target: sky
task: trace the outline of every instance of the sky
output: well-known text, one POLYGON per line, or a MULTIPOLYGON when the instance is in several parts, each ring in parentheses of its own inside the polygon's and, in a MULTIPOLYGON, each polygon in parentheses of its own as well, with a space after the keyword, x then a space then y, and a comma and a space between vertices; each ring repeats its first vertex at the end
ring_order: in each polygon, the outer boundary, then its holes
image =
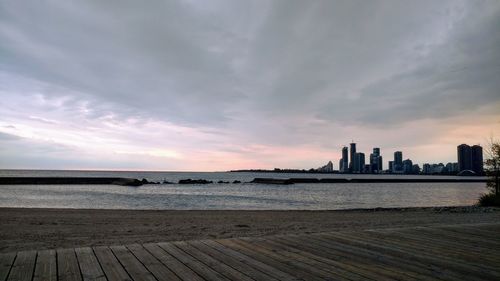
POLYGON ((358 150, 369 154, 373 147, 380 147, 386 166, 396 150, 417 163, 457 162, 456 146, 462 143, 485 145, 489 137, 500 137, 500 1, 423 0, 359 1, 354 0, 274 1, 193 0, 173 1, 0 1, 0 168, 29 169, 161 170, 184 171, 217 171, 252 168, 317 168, 331 160, 337 170, 342 146, 358 142, 358 150))

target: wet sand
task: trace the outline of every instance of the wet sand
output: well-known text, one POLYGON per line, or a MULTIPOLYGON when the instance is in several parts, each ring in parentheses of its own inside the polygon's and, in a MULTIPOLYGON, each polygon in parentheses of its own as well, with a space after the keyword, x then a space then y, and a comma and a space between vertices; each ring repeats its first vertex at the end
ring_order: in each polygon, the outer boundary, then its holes
POLYGON ((0 208, 0 252, 7 252, 31 249, 47 249, 51 248, 108 245, 216 238, 259 236, 281 234, 300 234, 333 231, 419 226, 500 222, 500 209, 471 207, 451 207, 445 208, 437 207, 435 208, 424 208, 318 211, 185 211, 166 210, 160 211, 118 210, 48 209, 0 208))

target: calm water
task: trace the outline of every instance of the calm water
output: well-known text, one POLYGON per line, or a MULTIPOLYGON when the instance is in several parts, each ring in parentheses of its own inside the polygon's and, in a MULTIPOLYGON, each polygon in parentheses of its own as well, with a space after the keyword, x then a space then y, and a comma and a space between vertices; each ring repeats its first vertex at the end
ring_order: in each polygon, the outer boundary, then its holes
MULTIPOLYGON (((312 210, 391 207, 442 206, 474 204, 478 197, 486 191, 484 183, 369 183, 331 184, 297 184, 284 186, 243 183, 242 184, 174 185, 146 185, 138 187, 130 187, 110 185, 10 185, 0 186, 0 207, 84 208, 99 209, 251 209, 312 210)), ((345 177, 345 175, 325 174, 285 174, 263 173, 230 173, 222 172, 210 173, 188 172, 113 172, 91 171, 38 171, 0 170, 0 176, 99 176, 144 178, 155 181, 167 180, 173 182, 186 178, 230 181, 237 180, 247 182, 256 177, 311 177, 320 178, 345 177)), ((349 175, 349 177, 374 177, 374 175, 349 175)), ((395 175, 384 175, 384 177, 402 177, 395 175)), ((420 178, 425 176, 415 176, 420 178)))

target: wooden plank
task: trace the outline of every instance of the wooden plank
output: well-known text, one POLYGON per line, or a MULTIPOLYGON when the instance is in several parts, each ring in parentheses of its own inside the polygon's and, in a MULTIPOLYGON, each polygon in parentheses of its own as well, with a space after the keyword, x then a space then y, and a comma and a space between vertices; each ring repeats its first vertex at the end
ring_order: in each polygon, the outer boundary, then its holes
POLYGON ((282 237, 270 240, 275 243, 292 247, 299 247, 304 250, 333 262, 337 268, 363 276, 364 278, 375 279, 381 278, 391 280, 398 280, 402 279, 409 280, 426 280, 425 276, 420 276, 418 278, 413 274, 408 275, 408 272, 400 268, 399 267, 397 273, 392 266, 385 264, 383 265, 377 260, 381 257, 372 256, 368 259, 353 252, 343 252, 336 249, 326 247, 319 241, 314 240, 311 236, 303 237, 292 237, 282 237))
POLYGON ((173 242, 174 245, 190 255, 194 258, 200 261, 209 267, 220 273, 231 280, 254 281, 253 279, 239 271, 238 271, 227 265, 218 261, 185 242, 173 242))
POLYGON ((458 240, 458 238, 444 236, 439 233, 426 232, 421 230, 415 233, 417 230, 410 231, 393 231, 389 232, 379 231, 373 231, 367 232, 372 236, 382 240, 388 240, 397 241, 407 247, 410 247, 431 253, 436 256, 441 256, 450 257, 459 260, 463 260, 466 264, 484 266, 500 264, 500 260, 499 258, 487 253, 484 248, 476 248, 477 243, 466 242, 458 240))
POLYGON ((437 228, 423 227, 418 229, 420 233, 424 233, 430 235, 435 238, 440 238, 449 240, 454 241, 463 241, 464 244, 473 246, 475 248, 490 249, 491 247, 496 248, 500 248, 500 240, 495 242, 495 239, 491 239, 483 236, 475 231, 466 230, 465 228, 460 228, 460 231, 453 231, 449 228, 437 228))
MULTIPOLYGON (((395 255, 390 251, 386 251, 379 249, 374 249, 362 243, 356 243, 349 241, 341 240, 330 236, 330 234, 322 234, 318 235, 314 235, 311 239, 324 242, 320 245, 326 249, 331 249, 338 250, 349 257, 350 256, 359 256, 380 264, 387 268, 397 272, 398 270, 407 274, 418 274, 415 276, 427 276, 422 278, 430 279, 451 280, 464 279, 463 275, 450 270, 446 267, 442 267, 410 259, 406 256, 402 255, 395 255)), ((354 236, 354 234, 350 234, 350 236, 354 236)))
POLYGON ((157 243, 161 248, 176 258, 185 265, 197 273, 206 280, 229 280, 229 279, 197 260, 188 254, 181 250, 171 243, 157 243))
POLYGON ((106 276, 108 281, 131 281, 131 278, 109 248, 104 246, 100 246, 98 247, 94 247, 93 249, 96 256, 102 269, 106 276))
POLYGON ((467 237, 470 239, 474 239, 474 238, 483 240, 496 245, 500 244, 500 237, 495 233, 489 233, 480 228, 477 229, 473 227, 438 227, 440 228, 435 228, 437 229, 456 233, 465 237, 467 237))
POLYGON ((289 274, 271 266, 267 264, 262 261, 257 260, 249 256, 234 250, 221 244, 211 240, 203 240, 202 242, 206 245, 211 247, 242 262, 263 272, 279 280, 297 280, 299 279, 289 274))
POLYGON ((262 255, 273 260, 270 265, 275 265, 274 261, 278 262, 277 268, 289 273, 290 274, 304 280, 322 280, 326 279, 343 280, 350 280, 342 275, 337 274, 334 270, 330 270, 331 265, 319 262, 313 260, 309 260, 303 256, 274 247, 268 248, 265 247, 265 242, 261 241, 258 243, 249 244, 242 240, 236 239, 228 239, 226 240, 219 240, 219 243, 226 245, 243 252, 243 253, 254 252, 262 255))
MULTIPOLYGON (((467 234, 459 233, 442 229, 425 227, 423 227, 418 229, 418 235, 434 240, 444 241, 444 243, 459 243, 464 248, 470 249, 481 252, 493 248, 500 248, 500 243, 493 242, 480 236, 471 236, 467 234)), ((387 233, 381 230, 376 232, 387 233)), ((405 231, 405 233, 413 234, 413 233, 405 231)))
POLYGON ((14 263, 15 257, 16 259, 16 255, 15 251, 10 253, 1 253, 0 256, 0 280, 2 281, 6 280, 7 277, 14 263))
POLYGON ((31 281, 33 276, 36 259, 37 253, 36 251, 23 251, 17 253, 17 256, 12 267, 7 280, 12 281, 31 281))
POLYGON ((274 281, 278 280, 269 275, 264 272, 260 271, 253 267, 248 265, 233 257, 225 254, 213 248, 206 245, 200 241, 188 241, 187 243, 191 246, 215 259, 216 260, 231 267, 238 271, 250 276, 257 281, 267 281, 269 280, 274 281))
POLYGON ((82 276, 84 281, 106 281, 106 278, 102 269, 93 251, 90 247, 85 247, 83 248, 76 248, 75 251, 80 268, 82 276))
MULTIPOLYGON (((458 254, 454 253, 445 247, 444 249, 437 244, 430 245, 428 248, 423 242, 413 243, 411 239, 408 238, 400 232, 394 231, 392 235, 388 235, 376 237, 373 232, 359 232, 356 237, 365 241, 372 241, 377 244, 381 243, 391 247, 397 248, 413 255, 428 257, 432 257, 432 259, 441 261, 456 267, 467 267, 472 272, 477 271, 489 273, 493 276, 498 275, 500 279, 500 273, 495 272, 496 267, 491 268, 484 263, 475 262, 481 257, 470 255, 458 254)), ((455 247, 461 247, 458 243, 455 247)), ((425 243, 430 244, 430 242, 425 243)))
MULTIPOLYGON (((470 225, 466 225, 464 228, 466 228, 480 231, 498 238, 497 233, 500 232, 500 224, 496 223, 497 224, 486 224, 470 225)), ((462 228, 461 226, 460 229, 462 229, 462 228)))
POLYGON ((58 280, 63 281, 80 281, 82 280, 80 271, 78 263, 74 249, 70 248, 71 249, 59 249, 56 251, 57 253, 58 280))
POLYGON ((144 244, 143 247, 156 258, 167 267, 177 275, 182 280, 204 281, 197 273, 196 273, 188 267, 179 261, 174 257, 165 251, 156 244, 150 243, 152 244, 144 244))
POLYGON ((178 280, 182 280, 157 259, 150 253, 141 245, 137 244, 132 245, 127 245, 127 247, 146 268, 160 281, 164 281, 171 280, 173 281, 178 280))
POLYGON ((398 279, 414 278, 418 277, 419 279, 426 280, 440 279, 445 280, 456 280, 453 275, 448 276, 447 272, 436 271, 434 268, 429 268, 424 265, 407 263, 405 259, 395 257, 375 251, 371 251, 361 247, 355 247, 342 243, 323 239, 320 235, 307 235, 308 243, 304 243, 292 237, 284 237, 278 240, 279 243, 283 243, 294 246, 324 257, 337 261, 345 266, 350 270, 371 278, 379 279, 376 277, 385 275, 379 271, 386 269, 395 272, 406 277, 398 279))
MULTIPOLYGON (((363 268, 357 268, 350 265, 351 264, 342 263, 335 259, 326 258, 312 253, 312 252, 302 250, 292 244, 292 245, 276 242, 278 241, 282 242, 281 238, 277 237, 276 241, 271 240, 267 239, 260 245, 269 245, 269 249, 282 249, 289 252, 329 265, 327 270, 332 271, 338 276, 343 279, 356 280, 372 280, 373 272, 368 272, 363 268)), ((253 241, 250 239, 242 239, 248 242, 253 241)), ((293 259, 293 256, 289 257, 293 259)))
POLYGON ((33 280, 36 281, 57 281, 57 269, 56 250, 44 250, 38 252, 34 275, 33 280))
POLYGON ((120 245, 121 246, 111 246, 110 248, 123 266, 127 273, 131 276, 133 280, 155 281, 156 279, 132 253, 124 246, 120 245))
POLYGON ((400 257, 409 260, 407 261, 417 262, 421 264, 433 265, 439 268, 443 268, 451 270, 451 271, 462 275, 461 279, 465 279, 473 273, 476 279, 490 280, 496 278, 488 273, 483 272, 477 268, 451 261, 452 260, 444 260, 427 255, 425 253, 412 251, 407 248, 402 248, 392 244, 384 244, 379 241, 358 236, 354 238, 352 234, 336 233, 328 233, 329 236, 333 237, 339 241, 348 242, 356 244, 360 247, 364 247, 376 251, 380 251, 392 254, 391 255, 400 257))

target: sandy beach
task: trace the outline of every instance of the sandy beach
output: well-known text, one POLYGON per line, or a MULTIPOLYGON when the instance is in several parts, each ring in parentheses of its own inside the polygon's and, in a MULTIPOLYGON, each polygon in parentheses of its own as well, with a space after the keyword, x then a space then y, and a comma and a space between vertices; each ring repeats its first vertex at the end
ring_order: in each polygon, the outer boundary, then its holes
POLYGON ((7 252, 31 249, 44 249, 66 247, 125 244, 214 238, 245 237, 284 234, 299 234, 347 230, 386 228, 408 226, 421 226, 496 222, 500 221, 500 208, 452 207, 445 208, 437 207, 435 208, 422 208, 326 211, 177 211, 173 210, 153 211, 121 210, 44 209, 0 208, 0 252, 7 252))

